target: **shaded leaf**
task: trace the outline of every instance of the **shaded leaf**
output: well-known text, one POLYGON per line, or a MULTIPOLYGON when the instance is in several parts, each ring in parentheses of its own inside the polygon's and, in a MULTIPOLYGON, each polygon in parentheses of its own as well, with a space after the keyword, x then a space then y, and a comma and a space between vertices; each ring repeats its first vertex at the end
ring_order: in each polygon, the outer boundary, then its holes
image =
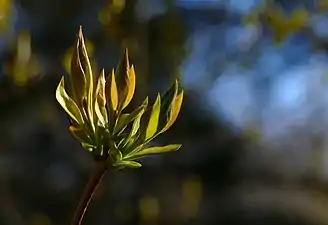
POLYGON ((121 151, 120 151, 118 149, 114 150, 113 151, 111 150, 110 152, 115 161, 115 162, 120 161, 123 159, 123 155, 122 155, 121 151))
POLYGON ((91 146, 91 140, 89 136, 83 127, 76 127, 72 125, 70 125, 68 129, 70 134, 76 139, 80 142, 83 143, 90 144, 91 146))
POLYGON ((60 82, 56 90, 56 98, 59 103, 66 112, 70 117, 72 119, 77 123, 79 124, 83 124, 84 123, 82 115, 77 105, 67 94, 65 90, 64 79, 64 77, 62 77, 60 82))
POLYGON ((93 152, 95 148, 96 147, 87 143, 81 143, 82 147, 88 151, 91 152, 93 152))

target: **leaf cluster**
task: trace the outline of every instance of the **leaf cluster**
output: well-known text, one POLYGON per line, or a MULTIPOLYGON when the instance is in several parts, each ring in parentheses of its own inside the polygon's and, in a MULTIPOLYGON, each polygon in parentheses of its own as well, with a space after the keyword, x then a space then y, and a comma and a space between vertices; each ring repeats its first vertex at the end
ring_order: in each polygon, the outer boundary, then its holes
POLYGON ((70 121, 69 131, 75 139, 81 143, 82 147, 91 152, 94 156, 96 160, 107 160, 109 166, 117 168, 132 167, 134 168, 142 166, 137 160, 148 155, 178 150, 182 146, 177 144, 155 147, 146 147, 146 145, 156 137, 169 129, 177 119, 183 100, 183 91, 179 91, 177 79, 169 90, 163 95, 158 94, 154 103, 150 104, 147 96, 142 104, 131 112, 124 112, 135 94, 136 78, 134 66, 129 64, 128 50, 126 49, 122 58, 116 67, 107 76, 103 68, 97 77, 93 73, 82 31, 82 27, 80 27, 71 60, 69 79, 67 80, 68 86, 65 86, 66 77, 62 77, 56 91, 56 98, 69 117, 70 121))

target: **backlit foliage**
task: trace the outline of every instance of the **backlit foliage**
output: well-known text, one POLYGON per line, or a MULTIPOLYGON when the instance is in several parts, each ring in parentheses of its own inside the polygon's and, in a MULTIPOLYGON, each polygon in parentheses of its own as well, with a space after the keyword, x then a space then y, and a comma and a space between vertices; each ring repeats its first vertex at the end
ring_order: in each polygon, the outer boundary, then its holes
POLYGON ((159 93, 153 105, 148 103, 148 98, 147 96, 142 104, 130 113, 124 111, 131 101, 135 91, 136 80, 134 66, 129 64, 128 51, 126 50, 124 56, 119 63, 115 70, 113 69, 106 77, 104 69, 101 71, 99 76, 95 77, 90 63, 81 27, 80 28, 72 56, 71 62, 70 75, 68 79, 62 78, 56 91, 56 96, 57 100, 69 116, 71 123, 69 127, 69 132, 80 142, 82 146, 93 154, 97 160, 108 160, 108 165, 116 168, 133 167, 140 167, 141 163, 134 161, 148 155, 178 150, 182 146, 178 144, 174 144, 158 147, 146 147, 146 145, 156 137, 170 128, 177 118, 180 110, 183 98, 183 91, 178 91, 178 82, 176 81, 168 91, 162 97, 159 93), (65 81, 69 84, 66 88, 65 81))

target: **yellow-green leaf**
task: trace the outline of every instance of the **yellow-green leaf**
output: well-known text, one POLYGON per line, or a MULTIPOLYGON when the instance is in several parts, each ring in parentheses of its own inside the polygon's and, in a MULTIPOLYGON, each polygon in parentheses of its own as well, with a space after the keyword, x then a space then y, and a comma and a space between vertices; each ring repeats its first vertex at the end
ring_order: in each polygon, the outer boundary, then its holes
POLYGON ((86 97, 87 93, 86 84, 86 79, 84 71, 82 67, 80 58, 78 50, 80 44, 79 39, 76 43, 76 47, 73 50, 73 52, 70 65, 70 82, 72 90, 72 97, 77 103, 81 108, 82 105, 82 100, 86 97))
POLYGON ((107 122, 108 124, 108 119, 106 107, 105 85, 105 79, 104 70, 102 70, 99 79, 98 77, 98 82, 96 90, 96 95, 95 110, 98 120, 103 127, 106 127, 107 122))
POLYGON ((68 95, 65 90, 64 77, 62 77, 60 82, 56 90, 56 98, 59 103, 66 112, 70 117, 73 120, 77 123, 79 124, 83 124, 84 122, 82 115, 77 105, 68 95))
POLYGON ((77 51, 81 64, 83 70, 85 75, 86 81, 87 101, 87 111, 89 119, 90 124, 93 130, 94 131, 95 131, 94 118, 94 106, 96 99, 95 101, 94 94, 94 82, 93 74, 90 62, 85 44, 85 43, 82 30, 82 26, 79 27, 78 38, 77 51))
POLYGON ((182 90, 176 97, 174 100, 174 102, 172 104, 170 118, 167 124, 162 131, 163 132, 167 131, 173 124, 176 120, 180 111, 183 99, 183 95, 184 93, 182 90))
POLYGON ((116 111, 117 110, 118 102, 118 93, 115 76, 114 70, 112 70, 112 72, 108 77, 106 80, 106 100, 110 110, 116 111))
POLYGON ((143 114, 145 109, 142 109, 135 119, 132 126, 131 130, 129 134, 128 139, 131 139, 135 134, 136 136, 137 131, 138 131, 140 126, 140 122, 142 115, 143 114))
POLYGON ((85 149, 90 152, 93 152, 95 148, 96 147, 87 143, 81 143, 81 146, 85 149))
POLYGON ((172 104, 174 101, 177 95, 178 89, 178 82, 176 79, 174 83, 171 87, 163 96, 161 99, 161 109, 159 123, 159 128, 158 126, 159 133, 164 132, 163 130, 164 128, 167 124, 170 119, 172 104))
POLYGON ((114 129, 114 133, 116 134, 122 132, 120 131, 124 130, 127 125, 131 122, 136 119, 136 118, 142 111, 142 114, 148 105, 148 97, 146 97, 146 98, 142 104, 142 105, 136 108, 133 112, 129 114, 129 113, 122 114, 119 118, 117 123, 114 129))
POLYGON ((147 140, 153 136, 156 133, 158 126, 160 112, 161 102, 160 95, 158 94, 155 102, 152 108, 152 110, 150 116, 148 125, 146 131, 145 136, 145 140, 147 140))
POLYGON ((126 47, 124 54, 122 58, 118 64, 115 71, 116 78, 118 90, 118 98, 119 102, 118 109, 120 111, 123 109, 128 96, 129 90, 129 79, 130 67, 128 54, 128 50, 126 47))
POLYGON ((89 136, 86 132, 82 127, 76 127, 72 125, 70 125, 68 129, 70 134, 76 139, 80 142, 83 143, 85 143, 89 145, 92 145, 91 140, 89 136))
POLYGON ((114 127, 114 131, 113 133, 115 134, 119 133, 126 127, 129 122, 130 117, 131 119, 131 114, 127 113, 120 115, 120 117, 118 119, 116 126, 114 127))
POLYGON ((123 104, 122 109, 123 110, 129 104, 133 97, 135 90, 136 81, 135 80, 135 72, 133 64, 130 69, 128 74, 126 75, 127 83, 127 96, 123 104))
POLYGON ((179 144, 172 144, 170 145, 158 147, 152 147, 144 149, 129 155, 126 159, 135 159, 139 158, 143 156, 155 154, 166 153, 166 152, 177 151, 182 146, 179 144))
POLYGON ((121 167, 125 167, 136 168, 140 168, 142 165, 140 163, 133 161, 122 161, 115 163, 114 166, 121 167))

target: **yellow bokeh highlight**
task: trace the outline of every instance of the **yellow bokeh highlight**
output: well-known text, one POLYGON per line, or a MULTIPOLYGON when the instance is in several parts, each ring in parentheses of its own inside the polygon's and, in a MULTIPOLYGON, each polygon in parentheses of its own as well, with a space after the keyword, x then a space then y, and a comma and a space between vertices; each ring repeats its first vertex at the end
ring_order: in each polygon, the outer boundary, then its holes
POLYGON ((142 197, 139 202, 139 211, 142 221, 155 221, 158 219, 159 215, 160 208, 159 203, 157 198, 149 196, 144 196, 146 197, 142 197))
POLYGON ((34 213, 36 214, 31 215, 27 222, 28 225, 51 225, 53 224, 51 220, 47 215, 39 213, 34 213))
POLYGON ((20 33, 17 38, 16 43, 16 47, 15 45, 16 51, 12 59, 3 65, 3 72, 9 75, 14 84, 21 87, 27 85, 30 80, 39 74, 39 63, 36 57, 32 53, 31 39, 30 32, 25 30, 20 33))
POLYGON ((185 180, 182 185, 182 194, 181 209, 181 213, 183 217, 187 219, 196 217, 198 215, 199 209, 199 204, 202 198, 203 192, 203 187, 201 180, 197 177, 193 178, 190 178, 185 180))

